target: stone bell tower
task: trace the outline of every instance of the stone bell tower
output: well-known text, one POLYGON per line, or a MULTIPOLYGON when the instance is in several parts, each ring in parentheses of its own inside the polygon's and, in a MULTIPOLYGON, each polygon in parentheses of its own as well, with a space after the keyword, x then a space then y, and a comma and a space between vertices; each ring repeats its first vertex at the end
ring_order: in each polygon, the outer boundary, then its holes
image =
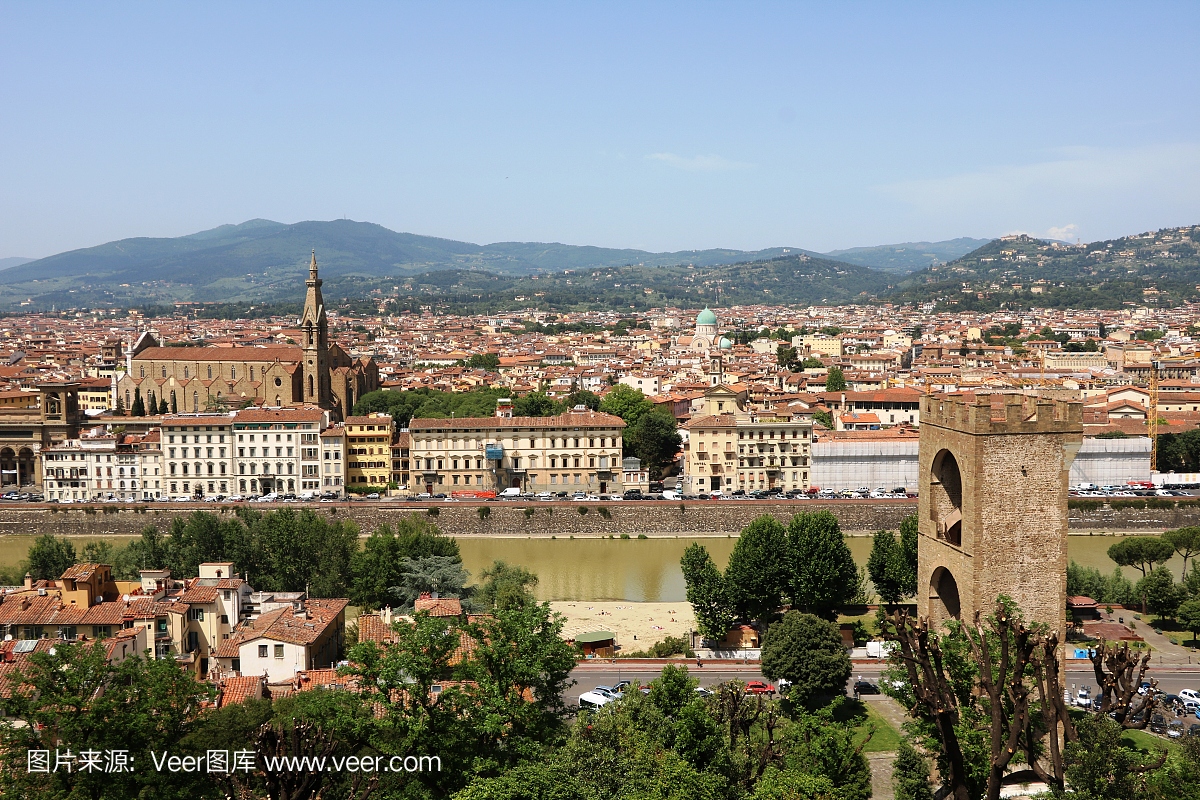
POLYGON ((326 410, 333 407, 330 381, 329 358, 328 324, 321 291, 322 282, 318 276, 318 269, 314 249, 306 285, 306 299, 300 322, 303 339, 303 402, 314 404, 326 410))
POLYGON ((970 621, 977 609, 987 614, 1000 594, 1010 595, 1019 606, 1027 622, 1044 622, 1065 642, 1068 472, 1082 441, 1082 403, 1008 393, 957 396, 925 395, 921 400, 919 531, 917 591, 918 614, 929 618, 932 628, 952 617, 970 621))

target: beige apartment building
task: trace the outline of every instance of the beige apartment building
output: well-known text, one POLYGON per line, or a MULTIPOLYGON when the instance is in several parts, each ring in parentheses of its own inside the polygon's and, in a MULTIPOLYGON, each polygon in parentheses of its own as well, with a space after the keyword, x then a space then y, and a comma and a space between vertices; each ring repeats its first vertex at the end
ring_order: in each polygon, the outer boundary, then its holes
POLYGON ((230 485, 233 477, 233 414, 201 414, 164 416, 161 431, 163 458, 167 493, 172 497, 198 497, 231 493, 230 485))
POLYGON ((689 435, 684 445, 685 465, 684 491, 731 493, 738 490, 807 490, 810 485, 812 421, 810 416, 738 411, 700 417, 683 426, 689 435))
POLYGON ((384 490, 389 484, 391 473, 391 454, 394 426, 391 416, 380 411, 366 416, 353 416, 346 419, 344 424, 345 443, 346 484, 349 489, 371 487, 384 490))
POLYGON ((413 419, 410 424, 411 449, 410 456, 411 491, 433 493, 499 492, 513 487, 524 493, 578 491, 610 494, 622 492, 622 438, 625 422, 618 417, 577 407, 571 411, 555 417, 512 417, 512 401, 500 400, 495 417, 447 419, 413 419))
POLYGON ((247 409, 234 413, 233 430, 236 441, 236 456, 238 492, 242 494, 297 493, 315 493, 320 489, 321 473, 320 433, 328 420, 328 412, 318 408, 279 408, 247 409))

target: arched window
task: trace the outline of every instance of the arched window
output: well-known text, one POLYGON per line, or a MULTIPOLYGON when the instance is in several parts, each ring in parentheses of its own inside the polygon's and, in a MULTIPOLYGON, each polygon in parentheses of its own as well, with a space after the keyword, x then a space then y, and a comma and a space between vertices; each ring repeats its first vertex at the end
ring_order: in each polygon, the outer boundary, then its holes
POLYGON ((145 369, 144 365, 140 365, 139 368, 139 377, 144 379, 145 375, 145 369))
POLYGON ((186 381, 189 377, 189 368, 188 366, 184 366, 183 371, 183 377, 186 381))
POLYGON ((281 399, 280 395, 276 395, 275 400, 275 404, 277 407, 281 407, 281 399))
POLYGON ((176 473, 176 466, 173 462, 169 466, 169 471, 171 476, 174 476, 176 473))
POLYGON ((166 366, 162 364, 161 369, 161 377, 165 379, 167 377, 166 372, 166 366))
POLYGON ((230 380, 236 380, 236 366, 231 364, 230 371, 230 380))
POLYGON ((207 376, 210 381, 212 378, 212 366, 208 364, 207 369, 207 376))
POLYGON ((198 412, 198 392, 194 391, 193 394, 193 412, 198 412))
POLYGON ((125 391, 125 401, 124 405, 127 410, 131 408, 130 401, 131 400, 130 396, 130 392, 127 388, 125 391))
POLYGON ((314 378, 311 374, 308 376, 309 388, 309 396, 315 395, 314 384, 314 378))
POLYGON ((962 489, 961 476, 956 460, 949 450, 941 450, 935 455, 931 467, 931 495, 930 514, 936 526, 938 537, 955 546, 962 546, 962 489))

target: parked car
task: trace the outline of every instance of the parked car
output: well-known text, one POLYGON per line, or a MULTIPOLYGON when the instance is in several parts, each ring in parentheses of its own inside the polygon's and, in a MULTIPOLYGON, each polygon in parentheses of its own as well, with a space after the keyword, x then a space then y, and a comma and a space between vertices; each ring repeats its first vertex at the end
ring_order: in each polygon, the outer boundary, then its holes
POLYGON ((588 691, 580 695, 578 699, 580 708, 593 710, 601 708, 609 703, 613 702, 615 698, 593 691, 588 691))
POLYGON ((746 683, 745 691, 749 694, 772 694, 776 691, 772 685, 763 681, 755 680, 751 680, 746 683))
POLYGON ((1152 733, 1163 734, 1166 732, 1167 726, 1167 722, 1163 714, 1159 713, 1155 713, 1151 718, 1149 725, 1149 728, 1152 733))
POLYGON ((1188 731, 1188 736, 1200 736, 1200 723, 1194 723, 1189 726, 1188 731))
POLYGON ((1181 720, 1176 719, 1170 722, 1167 727, 1167 737, 1174 739, 1180 739, 1185 733, 1184 724, 1181 720))
POLYGON ((365 497, 369 500, 375 500, 380 499, 380 494, 377 492, 368 493, 365 497))
POLYGON ((857 680, 853 686, 853 690, 856 695, 876 695, 881 693, 877 685, 865 680, 857 680))

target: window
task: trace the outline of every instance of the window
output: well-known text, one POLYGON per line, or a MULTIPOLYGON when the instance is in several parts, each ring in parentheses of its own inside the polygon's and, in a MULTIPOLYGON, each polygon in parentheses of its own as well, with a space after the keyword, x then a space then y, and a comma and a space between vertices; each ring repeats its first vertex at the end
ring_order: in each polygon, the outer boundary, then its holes
POLYGON ((258 658, 268 658, 268 646, 264 644, 258 646, 258 658))
POLYGON ((276 644, 274 647, 274 657, 277 659, 283 659, 284 655, 284 645, 280 644, 276 644))

